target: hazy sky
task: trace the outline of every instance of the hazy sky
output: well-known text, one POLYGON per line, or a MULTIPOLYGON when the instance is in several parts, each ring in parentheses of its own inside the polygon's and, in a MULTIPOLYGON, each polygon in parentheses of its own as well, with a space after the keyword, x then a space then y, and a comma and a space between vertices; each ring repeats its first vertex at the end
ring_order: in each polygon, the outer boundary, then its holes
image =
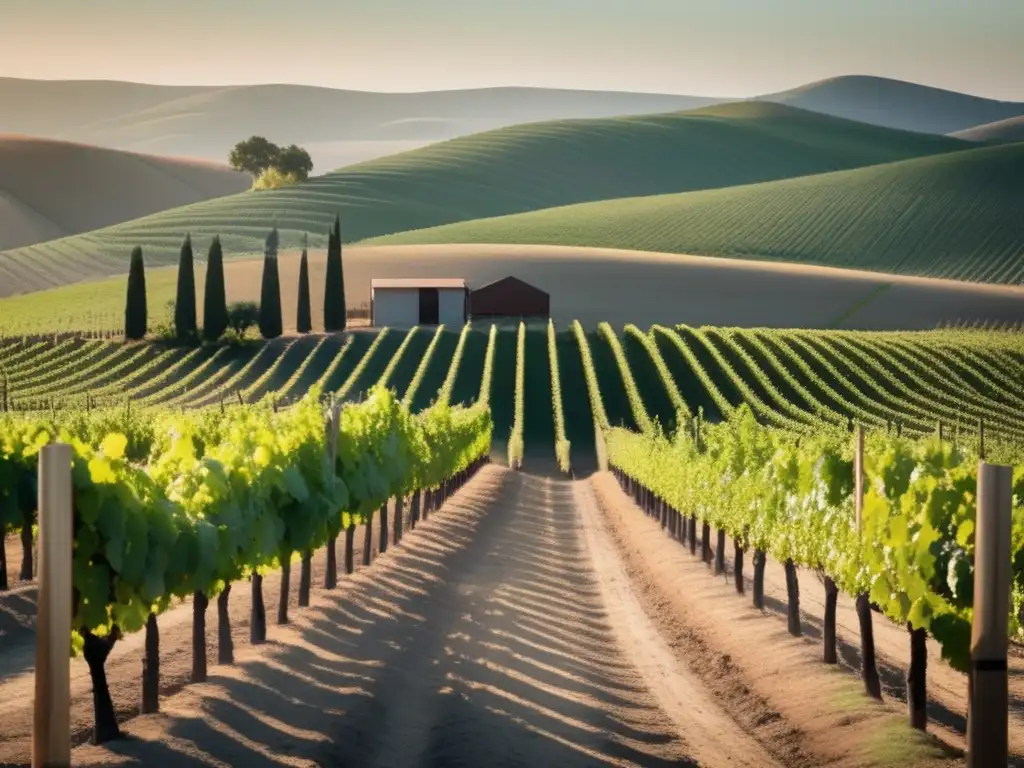
POLYGON ((731 97, 761 94, 840 74, 884 75, 999 98, 1024 101, 1024 0, 529 0, 66 0, 0 0, 0 76, 35 78, 99 78, 173 84, 299 83, 369 90, 404 91, 500 85, 529 85, 667 92, 731 97))

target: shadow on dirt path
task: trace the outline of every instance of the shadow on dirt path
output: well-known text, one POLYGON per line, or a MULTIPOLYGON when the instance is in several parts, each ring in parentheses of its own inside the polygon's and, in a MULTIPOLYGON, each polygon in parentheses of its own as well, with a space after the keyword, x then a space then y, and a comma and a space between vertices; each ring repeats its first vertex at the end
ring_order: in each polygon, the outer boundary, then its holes
POLYGON ((75 765, 230 765, 257 768, 273 765, 432 766, 590 766, 596 764, 662 766, 693 764, 691 751, 618 647, 603 605, 575 505, 573 484, 488 466, 434 516, 369 568, 343 580, 336 593, 317 592, 310 609, 297 612, 292 626, 270 628, 271 643, 262 649, 244 649, 232 667, 213 667, 208 683, 190 686, 162 703, 162 714, 133 719, 125 729, 133 738, 101 748, 88 746, 74 750, 75 765))

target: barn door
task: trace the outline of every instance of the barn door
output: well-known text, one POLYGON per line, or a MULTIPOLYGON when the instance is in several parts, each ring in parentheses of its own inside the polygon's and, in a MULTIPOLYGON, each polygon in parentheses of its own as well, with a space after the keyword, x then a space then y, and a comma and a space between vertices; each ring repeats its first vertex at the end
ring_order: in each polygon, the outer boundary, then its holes
POLYGON ((437 288, 419 288, 419 321, 421 325, 435 325, 439 324, 439 293, 437 288))

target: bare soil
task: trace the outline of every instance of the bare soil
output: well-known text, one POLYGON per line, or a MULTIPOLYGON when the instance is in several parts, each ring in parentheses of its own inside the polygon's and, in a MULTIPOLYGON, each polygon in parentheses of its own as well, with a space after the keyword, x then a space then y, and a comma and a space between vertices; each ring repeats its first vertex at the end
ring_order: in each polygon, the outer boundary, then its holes
MULTIPOLYGON (((296 611, 292 626, 270 628, 270 644, 257 649, 239 643, 235 666, 212 666, 209 682, 188 686, 162 702, 162 714, 135 717, 124 726, 130 738, 102 747, 82 746, 74 751, 75 765, 402 765, 688 765, 702 748, 700 728, 681 736, 675 722, 643 684, 643 678, 616 645, 614 623, 605 612, 590 557, 580 534, 571 485, 488 466, 446 506, 372 566, 344 579, 336 592, 316 591, 310 610, 296 611)), ((187 667, 191 627, 187 607, 181 620, 161 618, 161 671, 187 667)), ((138 648, 112 667, 115 701, 138 698, 140 665, 138 648)), ((6 708, 3 732, 21 747, 17 758, 27 759, 27 739, 15 737, 16 717, 30 716, 30 695, 6 708)), ((755 757, 738 765, 771 765, 755 757)), ((232 601, 245 615, 248 600, 232 601)))
MULTIPOLYGON (((928 330, 939 324, 980 317, 1007 322, 1024 322, 1024 287, 986 285, 793 264, 592 248, 525 245, 456 244, 452 245, 345 246, 346 291, 350 307, 370 302, 370 281, 375 278, 457 277, 466 279, 471 289, 512 274, 550 294, 552 318, 561 326, 578 319, 588 328, 606 320, 616 327, 632 322, 643 328, 655 323, 699 325, 928 330)), ((263 259, 226 262, 229 300, 258 300, 263 259)), ((284 253, 280 262, 285 319, 294 317, 299 254, 284 253)), ((322 286, 325 263, 324 252, 310 252, 310 286, 322 286)), ((313 327, 322 326, 322 311, 314 301, 313 327)))
MULTIPOLYGON (((36 589, 33 583, 19 583, 8 593, 0 593, 0 711, 0 766, 25 765, 30 762, 32 713, 34 685, 36 589)), ((159 616, 161 695, 166 696, 182 689, 190 680, 192 665, 191 641, 192 605, 190 599, 159 616)), ((119 721, 124 722, 139 714, 141 701, 141 676, 144 647, 144 632, 127 636, 116 644, 107 662, 107 676, 119 721)), ((72 743, 79 744, 90 739, 93 720, 91 679, 84 658, 75 658, 71 667, 71 711, 72 743)), ((248 647, 251 610, 250 583, 246 581, 233 584, 230 600, 231 629, 236 655, 248 647)), ((263 589, 269 635, 276 620, 280 591, 280 573, 276 572, 265 576, 263 589)), ((211 601, 207 614, 207 657, 212 670, 217 657, 216 601, 211 601)), ((319 551, 313 559, 312 582, 315 589, 322 587, 326 564, 325 551, 319 551)), ((297 616, 299 563, 294 562, 290 582, 289 612, 297 616)), ((365 528, 359 527, 355 537, 355 561, 357 570, 361 568, 365 528)), ((21 546, 16 538, 8 537, 8 563, 16 552, 17 567, 9 568, 14 576, 20 564, 21 546)), ((344 585, 343 564, 343 542, 338 543, 339 583, 344 585)), ((379 547, 378 533, 374 530, 372 554, 377 555, 379 547)))
MULTIPOLYGON (((749 584, 746 597, 738 596, 732 583, 712 576, 707 565, 670 537, 623 493, 611 473, 600 473, 589 479, 602 517, 625 556, 631 574, 650 613, 693 670, 752 734, 776 746, 788 766, 922 766, 963 764, 960 756, 937 740, 912 730, 896 702, 878 703, 866 696, 855 676, 821 662, 820 642, 809 636, 796 638, 788 634, 783 610, 758 611, 751 606, 749 584)), ((771 593, 766 578, 766 599, 779 606, 778 587, 773 581, 771 593)))
MULTIPOLYGON (((606 472, 578 483, 487 466, 437 514, 353 576, 342 576, 337 591, 322 590, 323 552, 315 558, 312 607, 296 608, 298 569, 293 567, 291 625, 275 626, 279 578, 265 579, 269 642, 260 648, 248 645, 249 592, 247 583, 234 586, 231 604, 236 664, 216 666, 216 611, 208 610, 207 644, 211 665, 208 683, 186 685, 191 667, 191 605, 178 606, 160 617, 163 696, 160 715, 137 716, 141 685, 142 633, 119 642, 107 667, 126 738, 102 747, 82 744, 74 750, 74 765, 348 765, 371 766, 591 765, 830 766, 956 766, 963 761, 954 749, 910 729, 898 702, 867 699, 850 670, 821 664, 813 583, 805 583, 806 634, 798 639, 787 634, 776 565, 768 567, 766 612, 758 611, 635 507, 606 472)), ((28 624, 2 640, 3 697, 0 701, 0 765, 28 765, 32 708, 32 611, 22 610, 28 624)), ((73 661, 73 719, 77 743, 85 740, 91 723, 91 694, 84 662, 73 661)), ((0 599, 9 624, 29 586, 0 599)), ((839 614, 845 664, 849 639, 848 608, 839 614)), ((880 652, 888 648, 887 630, 876 621, 880 652)))

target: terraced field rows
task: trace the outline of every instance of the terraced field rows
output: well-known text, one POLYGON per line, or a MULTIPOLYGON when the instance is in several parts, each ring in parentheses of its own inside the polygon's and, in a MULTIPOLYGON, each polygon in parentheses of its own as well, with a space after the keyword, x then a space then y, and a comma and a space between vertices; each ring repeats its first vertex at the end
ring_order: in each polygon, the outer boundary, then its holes
POLYGON ((417 412, 439 399, 465 404, 486 395, 494 408, 496 443, 509 439, 517 416, 525 452, 555 452, 557 440, 569 443, 569 461, 563 443, 559 463, 576 466, 595 454, 594 423, 672 429, 695 414, 714 422, 745 401, 765 423, 795 429, 848 428, 850 420, 920 434, 932 432, 941 421, 947 434, 967 442, 975 440, 982 419, 988 440, 1024 442, 1024 338, 1007 332, 950 330, 915 333, 890 333, 678 327, 628 328, 618 331, 605 324, 589 335, 580 326, 560 330, 532 325, 525 333, 522 404, 516 408, 518 329, 493 327, 490 335, 479 327, 368 331, 278 339, 265 344, 191 349, 84 339, 0 343, 0 367, 9 409, 42 409, 109 405, 207 407, 272 398, 284 404, 315 386, 353 401, 378 382, 395 389, 417 412))
POLYGON ((314 248, 322 247, 328 228, 340 210, 346 242, 473 219, 511 214, 588 201, 710 189, 811 175, 966 149, 974 145, 957 139, 891 130, 764 102, 747 102, 693 111, 602 119, 568 120, 530 123, 489 131, 354 165, 289 188, 237 194, 171 209, 100 230, 0 253, 0 293, 40 289, 124 272, 131 248, 142 245, 148 266, 176 264, 182 237, 190 231, 200 253, 204 253, 211 237, 218 234, 228 255, 261 253, 268 229, 276 223, 283 248, 296 247, 307 232, 314 248))
POLYGON ((1013 285, 1024 283, 1024 226, 1018 212, 1024 199, 1024 143, 1015 143, 756 184, 661 195, 649 195, 576 204, 398 233, 368 241, 375 244, 485 243, 599 247, 810 264, 976 282, 1013 285))

